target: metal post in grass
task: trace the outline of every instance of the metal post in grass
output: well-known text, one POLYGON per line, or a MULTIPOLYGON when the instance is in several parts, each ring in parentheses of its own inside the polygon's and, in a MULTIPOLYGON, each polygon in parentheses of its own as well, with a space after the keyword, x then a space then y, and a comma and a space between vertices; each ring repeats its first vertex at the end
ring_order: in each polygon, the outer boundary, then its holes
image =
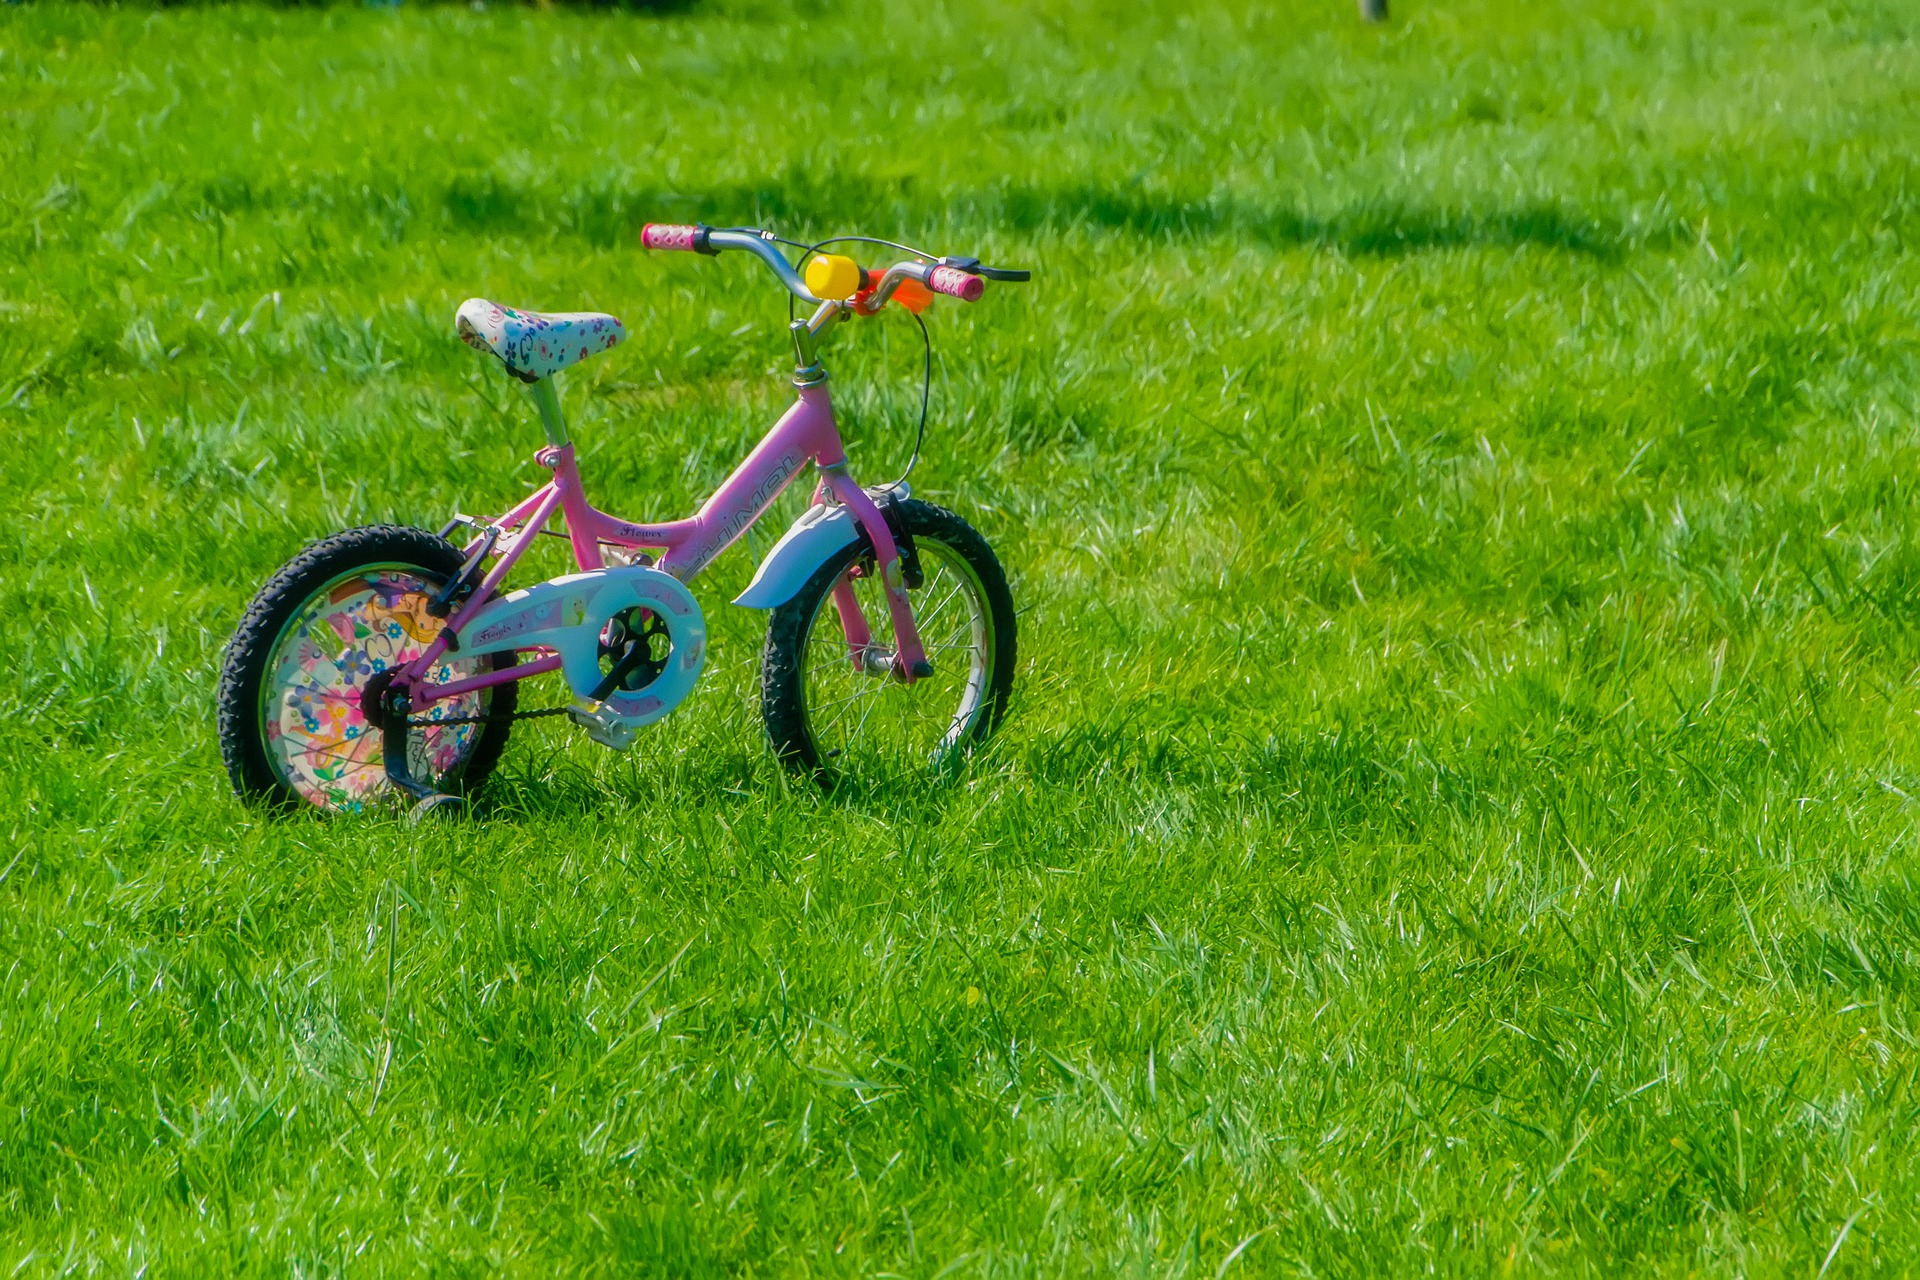
POLYGON ((1390 0, 1358 0, 1359 14, 1363 21, 1374 23, 1381 23, 1387 21, 1389 14, 1388 4, 1390 0))

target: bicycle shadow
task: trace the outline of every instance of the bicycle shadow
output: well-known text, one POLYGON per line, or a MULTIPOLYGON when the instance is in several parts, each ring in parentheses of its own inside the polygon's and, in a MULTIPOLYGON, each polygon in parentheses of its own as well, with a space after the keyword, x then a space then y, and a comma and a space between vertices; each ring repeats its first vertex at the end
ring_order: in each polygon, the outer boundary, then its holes
POLYGON ((467 817, 478 821, 541 825, 643 813, 665 804, 684 814, 696 811, 756 813, 773 818, 780 812, 842 813, 915 824, 938 821, 952 804, 976 795, 980 786, 1006 767, 995 741, 944 767, 910 776, 867 777, 852 773, 823 784, 783 768, 761 742, 688 754, 673 752, 631 761, 631 767, 608 770, 595 754, 559 750, 508 758, 473 798, 467 817))

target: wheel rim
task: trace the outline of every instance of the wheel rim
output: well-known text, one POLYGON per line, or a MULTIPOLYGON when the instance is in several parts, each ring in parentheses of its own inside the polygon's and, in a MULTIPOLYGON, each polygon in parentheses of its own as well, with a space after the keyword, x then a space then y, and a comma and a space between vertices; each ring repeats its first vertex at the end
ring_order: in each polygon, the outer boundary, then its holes
MULTIPOLYGON (((910 591, 915 621, 935 674, 908 687, 889 675, 856 670, 831 591, 822 597, 809 621, 802 652, 802 709, 818 767, 831 773, 854 772, 884 777, 944 765, 955 759, 978 733, 990 685, 994 640, 992 615, 980 577, 956 549, 928 535, 914 536, 923 576, 922 586, 910 591)), ((890 660, 896 642, 883 588, 876 575, 842 579, 850 583, 881 660, 890 660)))
MULTIPOLYGON (((394 564, 361 567, 334 579, 302 601, 270 649, 261 689, 259 712, 266 757, 280 783, 303 800, 324 809, 356 812, 391 790, 383 764, 381 732, 365 720, 360 698, 372 677, 412 662, 429 646, 444 624, 424 609, 439 584, 414 567, 394 564)), ((409 734, 408 753, 414 776, 441 785, 459 775, 478 745, 485 725, 460 724, 424 728, 409 734)), ((419 720, 438 721, 486 714, 492 700, 489 689, 433 703, 419 720)), ((440 661, 428 675, 436 683, 471 677, 486 667, 484 658, 440 661)))

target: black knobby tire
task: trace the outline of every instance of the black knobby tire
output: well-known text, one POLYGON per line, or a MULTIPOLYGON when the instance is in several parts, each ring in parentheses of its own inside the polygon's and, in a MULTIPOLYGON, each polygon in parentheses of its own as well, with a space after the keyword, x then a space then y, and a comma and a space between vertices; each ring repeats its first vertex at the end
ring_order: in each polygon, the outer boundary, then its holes
MULTIPOLYGON (((960 661, 979 661, 935 750, 939 756, 952 757, 985 740, 1004 719, 1013 683, 1016 657, 1015 609, 1004 571, 986 540, 957 514, 928 502, 910 499, 883 506, 897 540, 904 533, 917 546, 926 586, 908 592, 939 681, 960 661), (937 576, 943 563, 971 603, 984 634, 975 632, 965 653, 932 651, 939 642, 928 630, 940 620, 921 618, 920 609, 938 595, 937 576)), ((863 768, 850 747, 843 749, 822 741, 824 726, 810 723, 808 700, 809 678, 851 663, 830 594, 849 568, 868 575, 849 583, 879 585, 871 576, 873 550, 864 533, 825 562, 789 601, 775 609, 770 619, 762 670, 763 715, 771 747, 784 764, 831 789, 840 777, 863 768)), ((940 691, 931 681, 903 687, 885 676, 868 676, 871 685, 852 696, 940 697, 940 691)), ((862 609, 876 638, 892 636, 884 605, 862 598, 862 609)), ((939 710, 928 721, 938 727, 939 710)))
MULTIPOLYGON (((217 695, 217 727, 223 759, 236 793, 245 799, 291 810, 306 802, 276 770, 269 751, 262 695, 269 664, 297 614, 324 590, 362 571, 399 568, 414 571, 423 580, 442 585, 461 568, 463 554, 444 538, 420 529, 393 524, 350 529, 315 542, 281 568, 253 599, 229 643, 217 695)), ((487 691, 486 721, 463 762, 448 776, 435 781, 444 790, 476 791, 496 766, 507 741, 517 700, 517 682, 506 682, 487 691)), ((516 657, 509 652, 491 658, 493 670, 513 666, 516 657)))

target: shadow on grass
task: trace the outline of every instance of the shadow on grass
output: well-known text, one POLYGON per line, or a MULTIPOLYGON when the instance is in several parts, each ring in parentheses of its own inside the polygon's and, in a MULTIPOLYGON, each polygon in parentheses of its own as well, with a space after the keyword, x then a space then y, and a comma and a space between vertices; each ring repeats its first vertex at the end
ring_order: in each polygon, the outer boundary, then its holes
POLYGON ((798 813, 849 813, 913 823, 934 821, 955 803, 970 803, 969 780, 978 780, 975 770, 965 767, 946 773, 911 779, 844 777, 827 790, 798 775, 781 776, 768 763, 742 758, 718 761, 713 767, 673 768, 654 781, 599 779, 577 764, 535 773, 520 772, 492 779, 478 796, 470 816, 483 821, 536 822, 559 820, 624 819, 663 803, 688 811, 734 812, 752 808, 798 813))
POLYGON ((530 189, 484 174, 458 177, 446 185, 440 202, 450 222, 462 229, 510 235, 541 231, 577 234, 600 244, 627 243, 646 221, 701 220, 716 225, 778 223, 784 228, 871 225, 875 220, 922 221, 937 204, 938 216, 1029 231, 1089 229, 1165 239, 1230 237, 1275 247, 1320 245, 1356 255, 1393 256, 1438 249, 1527 246, 1598 257, 1614 257, 1642 236, 1617 221, 1562 203, 1537 202, 1483 209, 1460 209, 1390 200, 1373 201, 1326 213, 1309 212, 1285 201, 1211 197, 1191 200, 1106 185, 1013 186, 952 195, 917 193, 911 177, 826 183, 801 176, 760 184, 736 184, 695 192, 616 188, 579 189, 564 193, 530 189))
POLYGON ((1123 183, 1003 184, 954 193, 928 186, 912 175, 817 174, 796 170, 754 181, 687 190, 583 181, 570 187, 521 182, 483 171, 438 178, 426 175, 330 173, 297 178, 218 175, 184 197, 189 204, 231 215, 358 208, 367 223, 392 241, 445 229, 511 239, 578 238, 599 246, 632 245, 647 221, 774 226, 794 236, 920 225, 990 225, 1016 231, 1093 230, 1153 240, 1193 240, 1227 237, 1273 247, 1322 246, 1353 255, 1394 256, 1457 248, 1536 248, 1603 259, 1676 239, 1678 227, 1628 225, 1616 217, 1560 200, 1454 205, 1382 196, 1323 211, 1288 196, 1198 195, 1146 191, 1123 183))
MULTIPOLYGON (((545 0, 575 10, 664 15, 673 15, 691 12, 701 0, 545 0)), ((264 8, 289 10, 337 8, 401 8, 403 0, 265 0, 264 8)), ((136 0, 126 7, 148 10, 237 7, 229 0, 136 0)), ((24 0, 4 0, 11 5, 24 0)), ((536 1, 527 7, 541 7, 536 1)))
POLYGON ((1276 247, 1315 245, 1337 248, 1349 254, 1389 256, 1435 249, 1531 245, 1552 250, 1600 256, 1616 254, 1628 237, 1626 229, 1565 205, 1536 202, 1508 208, 1454 210, 1382 200, 1319 215, 1279 203, 1226 199, 1188 201, 1114 188, 1079 187, 1056 190, 1013 188, 1001 198, 998 221, 1023 229, 1094 229, 1119 231, 1150 238, 1232 236, 1276 247))

